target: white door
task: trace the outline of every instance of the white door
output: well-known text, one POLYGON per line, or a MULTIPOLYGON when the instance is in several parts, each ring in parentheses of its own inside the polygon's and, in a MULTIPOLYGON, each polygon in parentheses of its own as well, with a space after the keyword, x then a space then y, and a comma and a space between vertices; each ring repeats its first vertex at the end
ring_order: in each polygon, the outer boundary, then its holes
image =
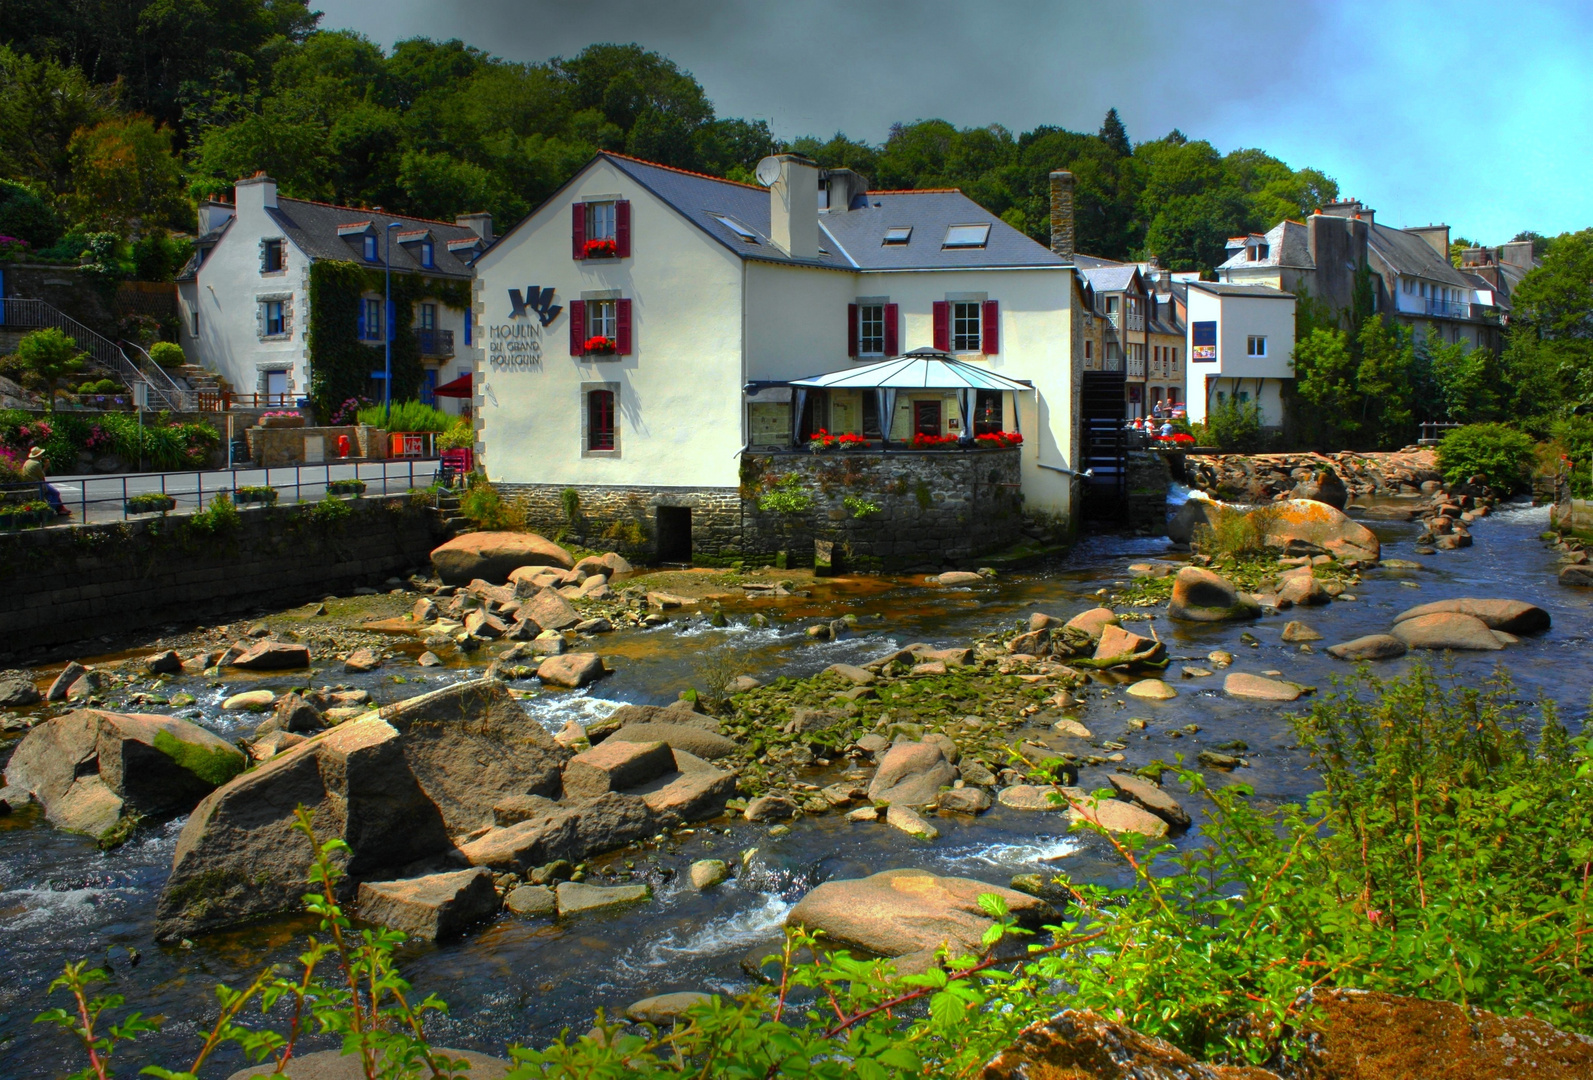
POLYGON ((286 396, 288 392, 288 372, 284 370, 275 370, 266 372, 266 392, 268 396, 268 405, 279 405, 286 404, 286 396))

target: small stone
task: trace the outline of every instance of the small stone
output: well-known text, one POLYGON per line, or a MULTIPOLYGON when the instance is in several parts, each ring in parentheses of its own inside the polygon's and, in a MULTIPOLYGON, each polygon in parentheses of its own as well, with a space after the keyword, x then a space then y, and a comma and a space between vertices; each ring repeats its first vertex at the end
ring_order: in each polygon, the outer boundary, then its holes
POLYGON ((417 663, 423 667, 429 667, 442 666, 444 661, 431 651, 427 650, 422 652, 417 659, 417 663))
POLYGON ((150 674, 177 674, 181 672, 182 662, 178 654, 171 649, 153 654, 145 659, 144 664, 145 670, 150 674))
POLYGON ((560 916, 648 900, 652 895, 649 885, 639 885, 600 887, 576 882, 566 881, 560 883, 555 889, 558 912, 560 916))
POLYGON ((258 690, 238 693, 226 698, 223 702, 221 708, 225 711, 260 711, 272 706, 276 699, 275 693, 269 690, 258 690))
POLYGON ((1155 838, 1165 836, 1168 831, 1168 823, 1161 818, 1137 805, 1119 800, 1096 801, 1089 799, 1084 799, 1068 809, 1069 820, 1076 822, 1088 820, 1113 833, 1136 833, 1155 838))
MULTIPOLYGON (((1011 809, 1031 811, 1051 811, 1068 809, 1068 799, 1063 795, 1065 789, 1052 786, 1040 786, 1019 784, 1003 788, 998 795, 998 802, 1011 809)), ((1075 790, 1071 793, 1076 797, 1082 797, 1082 792, 1075 790)))
POLYGON ((711 1000, 709 994, 692 991, 666 994, 649 997, 633 1003, 626 1008, 625 1017, 634 1023, 645 1023, 661 1027, 674 1024, 685 1011, 694 1005, 711 1000))
POLYGON ((1281 639, 1284 643, 1296 644, 1322 640, 1323 635, 1303 622, 1297 621, 1290 621, 1285 626, 1282 632, 1281 639))
POLYGON ((527 885, 516 886, 505 898, 504 906, 513 913, 529 917, 552 916, 559 912, 555 890, 545 885, 527 885))
POLYGON ((1220 668, 1230 666, 1234 661, 1234 654, 1225 650, 1217 650, 1208 654, 1206 659, 1215 667, 1220 668))
POLYGON ((383 661, 371 648, 361 647, 350 653, 344 661, 344 671, 350 673, 366 673, 380 667, 383 661))
POLYGON ((1230 673, 1224 681, 1224 692, 1230 696, 1246 700, 1281 702, 1293 702, 1301 696, 1301 688, 1295 684, 1248 673, 1230 673))
POLYGON ((872 805, 851 810, 846 816, 848 821, 857 822, 878 822, 880 814, 880 809, 872 805))
POLYGON ((1209 669, 1197 666, 1183 666, 1181 669, 1181 677, 1191 679, 1209 677, 1214 673, 1209 669))
POLYGON ((763 795, 749 802, 743 814, 745 820, 752 822, 785 820, 795 816, 797 807, 788 799, 775 795, 763 795))
POLYGON ((1161 679, 1144 679, 1130 685, 1125 692, 1131 696, 1147 700, 1169 700, 1177 697, 1177 692, 1171 686, 1161 679))
POLYGON ((911 835, 927 840, 935 840, 940 833, 916 811, 908 807, 893 804, 887 808, 886 821, 889 825, 911 835))
POLYGON ((971 786, 940 792, 937 805, 940 810, 968 814, 978 814, 988 809, 993 804, 990 795, 980 787, 971 786))
POLYGON ((723 860, 713 859, 704 859, 692 863, 689 872, 690 880, 694 888, 701 890, 707 889, 722 883, 729 878, 729 868, 723 860))
POLYGON ((1094 738, 1091 730, 1083 724, 1073 719, 1064 717, 1055 721, 1052 725, 1053 730, 1061 734, 1084 739, 1094 738))

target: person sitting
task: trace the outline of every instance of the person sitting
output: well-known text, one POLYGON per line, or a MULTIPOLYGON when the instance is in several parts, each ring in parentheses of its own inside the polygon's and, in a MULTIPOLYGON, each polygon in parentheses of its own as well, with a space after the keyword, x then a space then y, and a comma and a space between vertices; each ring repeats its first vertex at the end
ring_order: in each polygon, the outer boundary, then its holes
POLYGON ((39 484, 42 495, 57 515, 67 515, 71 513, 64 506, 59 492, 51 485, 47 483, 47 474, 45 466, 45 450, 41 447, 34 447, 30 451, 27 459, 19 471, 22 480, 39 484))
POLYGON ((1174 429, 1171 421, 1165 421, 1162 425, 1158 434, 1163 437, 1171 437, 1174 433, 1174 429))

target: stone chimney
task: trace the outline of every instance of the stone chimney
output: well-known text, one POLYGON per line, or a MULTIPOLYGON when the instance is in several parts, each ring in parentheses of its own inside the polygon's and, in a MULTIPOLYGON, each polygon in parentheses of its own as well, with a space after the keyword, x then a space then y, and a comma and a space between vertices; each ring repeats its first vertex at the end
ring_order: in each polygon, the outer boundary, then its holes
POLYGON ((782 154, 777 157, 780 166, 778 178, 770 187, 770 237, 779 248, 792 258, 813 259, 818 258, 818 183, 820 170, 816 163, 800 155, 782 154))
POLYGON ((1073 261, 1075 252, 1074 195, 1074 175, 1068 171, 1054 171, 1049 174, 1050 190, 1050 217, 1051 251, 1069 263, 1073 261))
POLYGON ((277 186, 275 181, 263 172, 257 172, 252 176, 235 182, 235 206, 240 217, 245 211, 260 211, 277 206, 277 186))
POLYGON ((1446 224, 1421 227, 1407 227, 1403 231, 1418 237, 1428 244, 1446 263, 1450 261, 1450 227, 1446 224))
POLYGON ((476 213, 464 214, 456 216, 456 224, 470 229, 480 237, 485 243, 491 243, 493 239, 493 225, 491 213, 478 212, 476 213))
POLYGON ((1500 252, 1500 262, 1514 266, 1530 269, 1534 266, 1533 249, 1533 241, 1513 241, 1503 245, 1500 252))

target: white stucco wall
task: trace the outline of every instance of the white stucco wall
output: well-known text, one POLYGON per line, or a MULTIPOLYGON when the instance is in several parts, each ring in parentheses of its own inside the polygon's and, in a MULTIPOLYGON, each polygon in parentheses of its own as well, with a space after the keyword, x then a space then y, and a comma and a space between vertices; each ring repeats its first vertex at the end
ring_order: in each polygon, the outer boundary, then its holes
POLYGON ((1264 425, 1282 424, 1281 381, 1293 378, 1294 319, 1295 303, 1292 296, 1220 296, 1192 286, 1188 293, 1188 337, 1186 341, 1188 415, 1191 422, 1204 421, 1219 392, 1228 395, 1243 391, 1260 404, 1264 425), (1193 325, 1205 321, 1217 321, 1217 358, 1215 362, 1193 361, 1193 325), (1254 358, 1247 354, 1248 340, 1253 334, 1267 337, 1267 356, 1254 358))
POLYGON ((477 261, 478 339, 487 349, 477 393, 478 434, 489 479, 517 483, 732 487, 740 481, 738 453, 742 443, 742 264, 733 254, 714 243, 639 184, 601 160, 477 261), (633 348, 630 356, 605 359, 571 357, 569 347, 570 302, 589 292, 613 290, 632 301, 633 348), (616 197, 631 201, 632 257, 620 260, 574 260, 571 251, 571 204, 616 197), (617 383, 618 452, 595 457, 584 452, 583 438, 583 383, 617 383), (492 328, 533 326, 541 362, 519 370, 493 366, 492 328), (561 311, 545 329, 533 313, 511 320, 508 290, 552 286, 561 311))

